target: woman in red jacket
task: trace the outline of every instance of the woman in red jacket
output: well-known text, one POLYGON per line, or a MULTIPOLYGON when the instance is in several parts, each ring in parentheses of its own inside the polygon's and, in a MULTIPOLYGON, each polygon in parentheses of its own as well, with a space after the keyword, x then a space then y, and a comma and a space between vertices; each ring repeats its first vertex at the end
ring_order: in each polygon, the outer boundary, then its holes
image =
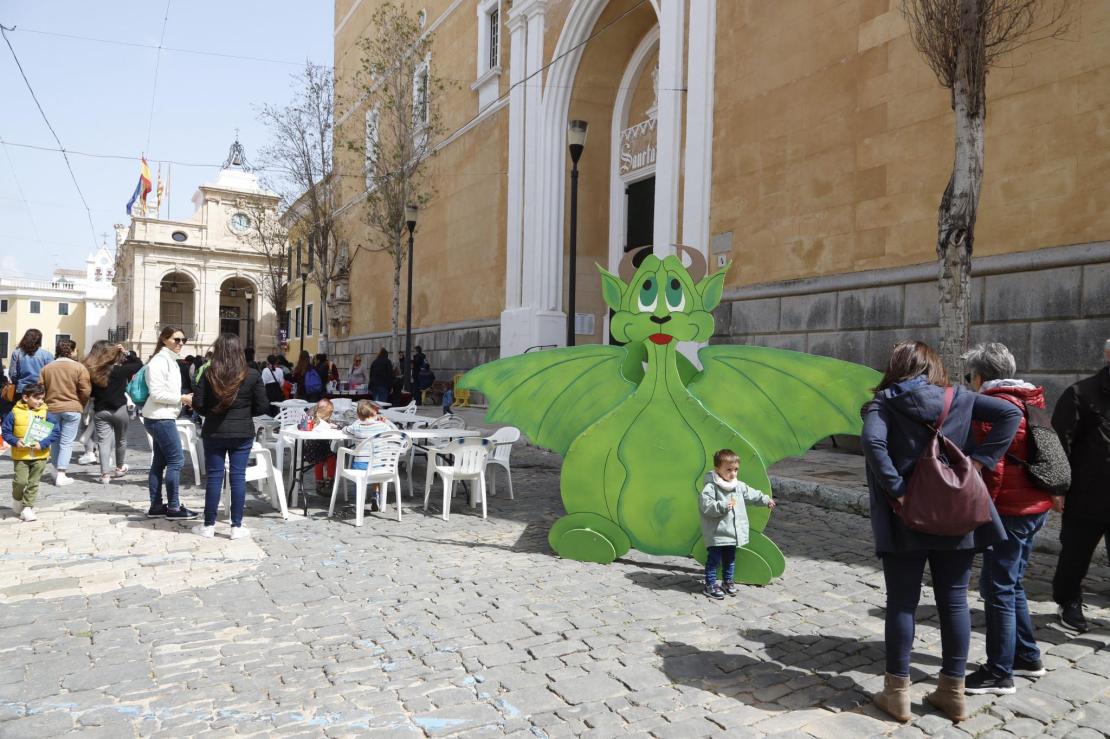
MULTIPOLYGON (((1023 417, 1007 453, 993 470, 983 469, 983 476, 1007 533, 1007 539, 984 551, 980 589, 985 606, 987 627, 986 662, 965 679, 966 692, 970 694, 1010 694, 1015 692, 1013 675, 1038 676, 1045 674, 1022 582, 1037 532, 1043 527, 1049 510, 1060 505, 1049 493, 1036 485, 1022 464, 1029 454, 1027 420, 1023 417)), ((1007 401, 1022 409, 1027 405, 1045 408, 1044 389, 1015 378, 1016 362, 1008 348, 999 342, 976 345, 963 356, 968 368, 967 381, 976 392, 1007 401)), ((976 423, 973 431, 981 437, 990 429, 988 425, 976 423)))

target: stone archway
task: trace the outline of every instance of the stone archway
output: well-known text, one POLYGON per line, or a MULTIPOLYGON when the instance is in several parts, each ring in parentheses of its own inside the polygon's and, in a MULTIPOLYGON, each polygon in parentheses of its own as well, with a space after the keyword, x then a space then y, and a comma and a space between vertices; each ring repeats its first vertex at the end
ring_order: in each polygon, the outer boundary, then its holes
POLYGON ((228 333, 238 335, 244 348, 253 348, 260 298, 256 285, 250 280, 241 276, 233 276, 222 281, 218 293, 218 310, 219 322, 215 332, 219 334, 228 333))
POLYGON ((197 283, 193 277, 182 271, 174 271, 165 275, 160 281, 159 310, 159 317, 155 327, 155 334, 159 333, 164 326, 172 326, 181 330, 189 338, 196 338, 198 329, 196 295, 197 283))

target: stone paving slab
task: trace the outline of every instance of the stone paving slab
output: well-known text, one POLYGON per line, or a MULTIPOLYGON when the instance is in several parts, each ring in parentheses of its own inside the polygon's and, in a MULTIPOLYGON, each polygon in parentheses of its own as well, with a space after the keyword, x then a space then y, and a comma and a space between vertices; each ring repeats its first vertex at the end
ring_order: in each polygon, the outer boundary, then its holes
MULTIPOLYGON (((11 473, 6 459, 0 465, 0 737, 109 736, 527 736, 970 736, 1101 735, 1110 720, 1110 573, 1097 566, 1087 584, 1092 633, 1070 639, 1056 627, 1048 585, 1054 558, 1035 554, 1026 582, 1049 674, 1036 681, 1020 679, 1016 696, 972 698, 973 718, 957 727, 922 704, 939 666, 939 632, 931 592, 923 593, 913 660, 914 720, 905 728, 886 720, 869 704, 868 693, 882 684, 882 583, 865 518, 789 498, 773 517, 768 532, 789 557, 787 573, 766 588, 743 588, 739 596, 717 603, 700 596, 699 569, 689 560, 634 554, 608 566, 560 560, 549 551, 547 529, 561 514, 557 456, 523 445, 513 452, 516 499, 492 498, 486 521, 457 498, 448 523, 406 499, 403 520, 371 513, 361 529, 346 519, 327 520, 316 498, 310 516, 283 521, 262 496, 251 493, 246 516, 254 538, 232 543, 222 522, 213 541, 195 535, 198 524, 146 520, 145 468, 108 487, 93 483, 94 467, 76 472, 81 483, 62 489, 44 485, 38 523, 20 523, 6 506, 11 473)), ((983 606, 973 595, 973 663, 983 655, 983 606)), ((187 489, 187 505, 201 507, 197 489, 187 489)))

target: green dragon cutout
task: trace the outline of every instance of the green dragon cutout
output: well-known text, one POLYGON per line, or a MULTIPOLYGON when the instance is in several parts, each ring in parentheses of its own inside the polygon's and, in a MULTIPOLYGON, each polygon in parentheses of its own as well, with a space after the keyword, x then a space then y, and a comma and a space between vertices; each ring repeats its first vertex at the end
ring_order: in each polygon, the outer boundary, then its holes
MULTIPOLYGON (((699 349, 700 372, 678 350, 678 341, 707 342, 714 332, 713 310, 721 301, 727 267, 707 277, 704 257, 695 250, 680 246, 692 263, 689 271, 674 254, 661 259, 645 251, 628 255, 619 271, 625 280, 600 268, 604 298, 612 311, 610 334, 625 346, 587 345, 509 357, 475 368, 462 378, 459 385, 482 392, 489 399, 488 422, 515 424, 536 444, 564 455, 560 490, 567 514, 550 529, 549 542, 558 555, 575 560, 608 563, 633 549, 656 555, 692 556, 704 563, 706 550, 700 534, 697 496, 716 450, 729 447, 740 456, 740 480, 771 495, 767 468, 785 457, 803 454, 815 441, 833 434, 859 434, 859 409, 880 377, 870 368, 829 358, 764 347, 716 344, 699 349)), ((786 561, 777 546, 762 533, 770 517, 767 507, 748 507, 751 542, 737 551, 735 581, 763 585, 784 571, 786 561)))

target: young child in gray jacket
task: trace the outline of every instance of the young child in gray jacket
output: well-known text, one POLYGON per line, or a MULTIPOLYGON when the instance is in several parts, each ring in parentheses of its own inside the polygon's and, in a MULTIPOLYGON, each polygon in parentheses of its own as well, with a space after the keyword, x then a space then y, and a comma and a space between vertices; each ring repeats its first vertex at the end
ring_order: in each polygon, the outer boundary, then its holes
POLYGON ((764 505, 773 510, 776 504, 770 497, 738 480, 739 456, 731 450, 723 448, 714 454, 714 469, 705 475, 705 485, 699 495, 699 507, 703 537, 708 553, 705 568, 705 585, 703 593, 709 598, 720 600, 727 594, 735 596, 738 590, 733 581, 736 548, 748 544, 750 530, 745 505, 764 505), (724 588, 717 584, 717 569, 723 566, 724 588))

